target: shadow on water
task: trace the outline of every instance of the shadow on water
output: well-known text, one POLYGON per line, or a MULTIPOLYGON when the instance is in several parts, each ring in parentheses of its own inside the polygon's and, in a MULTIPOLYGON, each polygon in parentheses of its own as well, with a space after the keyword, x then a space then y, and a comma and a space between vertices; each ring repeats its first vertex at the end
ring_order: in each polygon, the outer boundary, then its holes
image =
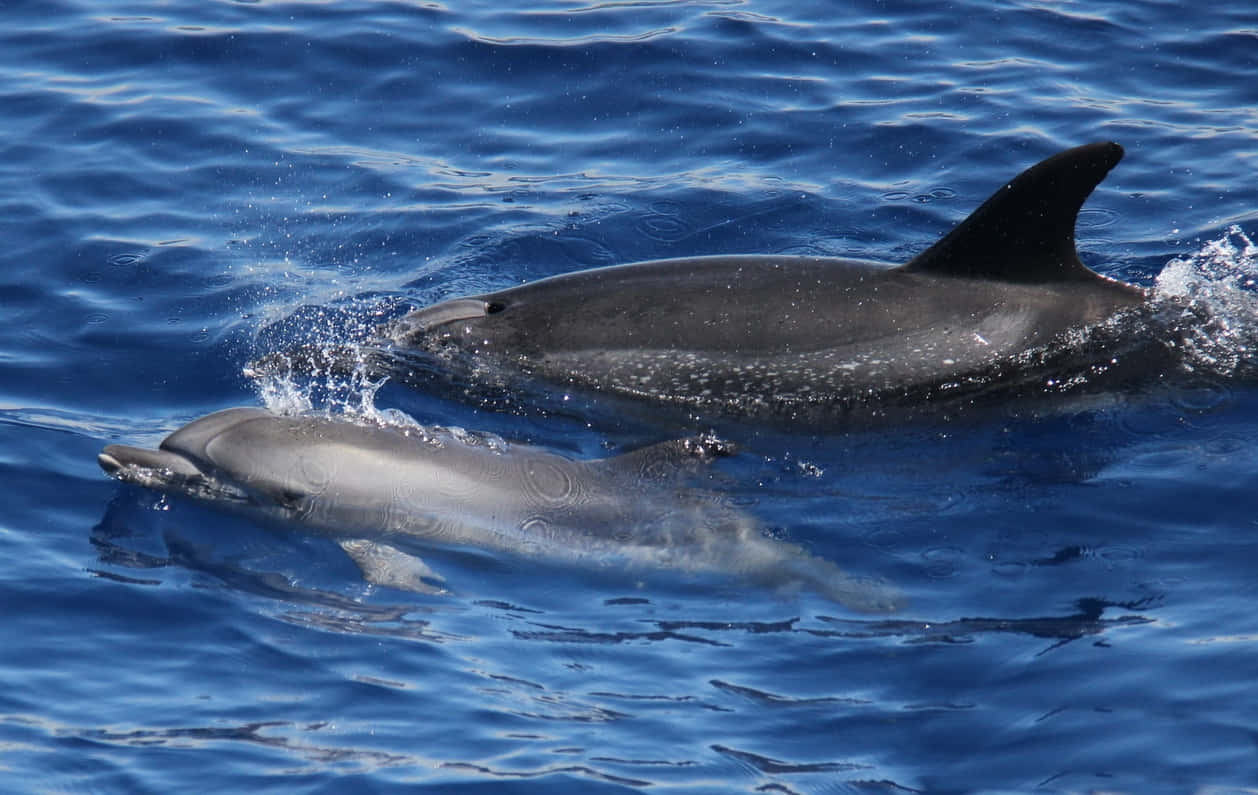
MULTIPOLYGON (((90 571, 95 576, 131 585, 171 587, 158 573, 174 569, 201 576, 224 591, 281 605, 274 617, 293 624, 340 633, 387 636, 438 643, 457 642, 465 638, 440 628, 441 617, 453 604, 462 609, 472 607, 506 620, 509 635, 519 640, 596 646, 672 642, 720 648, 738 646, 737 637, 796 633, 847 640, 900 640, 907 643, 967 643, 984 634, 1011 633, 1058 640, 1050 649, 1087 636, 1101 636, 1114 629, 1151 623, 1155 620, 1142 614, 1104 618, 1111 609, 1146 610, 1157 604, 1158 595, 1124 603, 1100 598, 1077 598, 1075 613, 1025 618, 861 619, 814 615, 824 628, 813 627, 799 617, 763 621, 719 615, 740 606, 728 602, 728 583, 713 602, 707 584, 690 584, 696 614, 717 613, 710 617, 660 619, 656 613, 661 600, 685 598, 688 590, 665 586, 654 596, 607 596, 588 627, 543 598, 537 606, 474 596, 438 599, 385 589, 384 593, 402 601, 377 603, 375 589, 353 578, 348 566, 329 568, 322 556, 294 561, 297 554, 315 552, 323 546, 293 542, 291 538, 276 538, 270 530, 213 516, 214 540, 198 538, 194 527, 208 518, 198 506, 163 497, 157 507, 141 489, 124 485, 90 535, 102 567, 90 571), (626 621, 641 628, 608 630, 626 621), (305 569, 299 577, 275 569, 305 569), (302 584, 311 580, 326 581, 327 587, 302 584), (165 521, 174 512, 178 521, 165 521)), ((1072 564, 1088 556, 1089 550, 1068 546, 1029 565, 1052 567, 1072 564)), ((544 566, 505 574, 508 581, 530 578, 556 578, 560 572, 544 566)), ((598 589, 605 575, 572 575, 573 584, 598 589)), ((778 608, 789 609, 789 603, 778 594, 778 608)), ((926 608, 910 605, 909 611, 920 616, 926 608)))
MULTIPOLYGON (((1095 636, 1097 645, 1105 645, 1104 636, 1116 629, 1152 624, 1157 620, 1137 612, 1105 618, 1106 612, 1114 610, 1143 611, 1154 606, 1159 597, 1150 597, 1138 602, 1120 604, 1093 598, 1078 599, 1076 612, 1064 615, 1023 618, 965 618, 937 621, 914 619, 851 619, 821 615, 814 617, 823 627, 806 626, 800 617, 764 622, 641 618, 636 620, 649 627, 641 630, 609 632, 575 626, 547 623, 535 617, 521 621, 526 626, 511 630, 512 637, 524 640, 599 646, 667 641, 718 647, 735 647, 739 635, 772 635, 802 633, 813 637, 857 641, 889 640, 909 644, 968 644, 985 635, 1014 634, 1057 641, 1036 654, 1043 654, 1079 639, 1095 636)), ((781 700, 775 696, 766 696, 766 700, 781 700)))
POLYGON ((120 493, 110 504, 102 520, 92 529, 91 542, 105 568, 92 570, 95 576, 135 585, 169 587, 160 577, 123 574, 114 568, 153 573, 173 569, 204 576, 217 587, 236 595, 261 598, 284 608, 272 615, 289 623, 343 633, 390 636, 437 643, 453 640, 455 636, 432 630, 430 621, 412 616, 432 609, 431 604, 377 604, 332 590, 299 583, 311 579, 308 569, 300 578, 263 568, 292 546, 268 543, 268 530, 244 527, 245 539, 232 531, 234 523, 230 518, 213 517, 214 539, 196 538, 193 530, 205 516, 196 506, 177 500, 172 507, 164 497, 153 510, 137 513, 136 508, 152 502, 152 496, 135 487, 123 486, 120 493), (161 522, 162 528, 151 527, 153 518, 170 510, 186 513, 187 522, 161 522))
POLYGON ((196 749, 223 743, 252 745, 322 764, 350 764, 367 769, 423 764, 425 760, 417 757, 362 748, 315 744, 306 739, 330 727, 325 723, 297 725, 282 721, 260 721, 231 726, 180 727, 168 728, 138 728, 125 730, 61 727, 60 734, 74 736, 91 743, 146 748, 196 749))
MULTIPOLYGON (((793 714, 792 726, 898 725, 907 720, 930 722, 942 714, 978 712, 985 696, 977 683, 960 698, 943 699, 928 685, 879 690, 869 680, 912 674, 918 665, 947 672, 966 661, 931 658, 931 648, 965 649, 1001 636, 1047 641, 1034 658, 1085 638, 1102 647, 1123 630, 1159 623, 1149 613, 1158 598, 1132 601, 1076 597, 1073 610, 1019 617, 966 617, 965 600, 946 595, 957 582, 926 583, 915 590, 937 598, 910 605, 906 617, 847 617, 813 612, 822 602, 706 582, 683 587, 656 580, 627 592, 595 572, 566 572, 546 565, 498 571, 468 586, 467 594, 439 599, 365 586, 328 541, 282 534, 175 499, 159 499, 141 489, 124 485, 90 535, 101 564, 94 575, 147 588, 211 588, 274 621, 335 635, 439 644, 455 670, 470 678, 477 722, 486 726, 519 725, 519 734, 495 737, 496 748, 510 739, 524 755, 432 749, 430 758, 394 743, 384 745, 320 721, 300 721, 276 709, 257 722, 162 726, 60 727, 60 733, 92 743, 133 747, 197 748, 226 743, 261 748, 307 764, 340 764, 350 771, 411 768, 465 775, 496 783, 570 777, 592 786, 640 788, 696 775, 696 768, 729 763, 760 779, 762 791, 788 791, 837 778, 868 792, 918 791, 878 761, 885 738, 872 737, 865 753, 836 748, 799 751, 788 742, 766 744, 760 730, 793 714), (704 746, 679 744, 672 755, 633 756, 633 744, 579 741, 593 726, 642 727, 680 721, 708 724, 704 746), (564 758, 556 760, 537 754, 558 743, 564 758), (644 679, 634 672, 658 668, 644 679)), ((419 709, 436 696, 410 676, 450 682, 448 670, 398 675, 390 690, 419 709)), ((1028 563, 1044 571, 1071 565, 1086 556, 1086 550, 1065 547, 1028 563)))
MULTIPOLYGON (((1055 640, 1053 644, 1037 653, 1042 654, 1088 636, 1102 636, 1117 628, 1150 624, 1156 620, 1140 614, 1126 614, 1107 619, 1102 617, 1109 608, 1136 610, 1148 609, 1156 599, 1150 598, 1134 603, 1118 604, 1099 599, 1085 598, 1077 601, 1078 611, 1070 615, 1017 619, 995 618, 964 618, 936 623, 925 621, 889 620, 857 621, 822 616, 819 620, 838 628, 831 630, 808 630, 813 634, 828 637, 855 638, 897 638, 906 643, 973 643, 977 636, 996 633, 1010 633, 1055 640)), ((1097 645, 1104 644, 1104 639, 1098 637, 1097 645)))

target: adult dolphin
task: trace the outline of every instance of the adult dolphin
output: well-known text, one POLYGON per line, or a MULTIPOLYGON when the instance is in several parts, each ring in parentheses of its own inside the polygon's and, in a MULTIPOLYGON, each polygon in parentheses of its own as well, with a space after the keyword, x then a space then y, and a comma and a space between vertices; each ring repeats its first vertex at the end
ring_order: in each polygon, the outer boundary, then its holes
POLYGON ((1039 163, 1009 182, 941 240, 904 265, 817 257, 743 255, 660 260, 574 272, 495 292, 451 300, 414 311, 383 329, 394 347, 434 356, 440 367, 482 383, 511 384, 523 376, 556 385, 681 406, 689 411, 829 424, 952 410, 1020 394, 1043 395, 1100 385, 1161 365, 1168 351, 1164 341, 1140 329, 1146 310, 1146 292, 1088 270, 1076 254, 1074 230, 1081 204, 1124 153, 1119 144, 1106 142, 1066 150, 1039 163))
POLYGON ((205 416, 170 434, 156 450, 109 444, 97 459, 104 471, 128 483, 181 495, 260 518, 308 527, 336 537, 370 581, 421 591, 439 591, 442 578, 402 547, 465 546, 596 567, 658 568, 730 575, 775 586, 801 585, 853 609, 886 611, 897 607, 896 593, 877 582, 852 576, 794 544, 768 538, 749 516, 710 496, 683 489, 682 481, 702 464, 730 451, 727 445, 707 436, 664 442, 608 459, 577 462, 524 444, 489 444, 475 436, 436 429, 410 429, 317 416, 281 416, 256 408, 233 408, 205 416))

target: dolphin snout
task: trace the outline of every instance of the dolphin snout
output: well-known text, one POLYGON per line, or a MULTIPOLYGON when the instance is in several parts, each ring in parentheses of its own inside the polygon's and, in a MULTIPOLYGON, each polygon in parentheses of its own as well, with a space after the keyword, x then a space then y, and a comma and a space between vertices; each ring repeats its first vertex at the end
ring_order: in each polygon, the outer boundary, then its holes
POLYGON ((479 298, 461 298, 447 301, 413 311, 399 320, 389 334, 396 341, 404 341, 430 332, 441 327, 460 322, 480 319, 503 310, 505 306, 500 302, 489 301, 479 298))
POLYGON ((98 463, 106 474, 125 480, 134 479, 128 476, 141 471, 155 472, 160 471, 189 477, 201 474, 199 468, 185 457, 163 450, 153 450, 114 444, 110 444, 98 456, 98 463))

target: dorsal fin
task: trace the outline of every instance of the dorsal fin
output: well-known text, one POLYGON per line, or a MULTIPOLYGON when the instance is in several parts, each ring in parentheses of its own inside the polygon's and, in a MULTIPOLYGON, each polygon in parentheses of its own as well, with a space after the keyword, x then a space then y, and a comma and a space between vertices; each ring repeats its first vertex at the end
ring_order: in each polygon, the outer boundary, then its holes
POLYGON ((1087 197, 1124 154, 1121 145, 1103 141, 1063 151, 1027 169, 998 191, 942 239, 902 267, 906 271, 1024 283, 1040 283, 1093 279, 1099 277, 1080 262, 1075 247, 1076 216, 1087 197))

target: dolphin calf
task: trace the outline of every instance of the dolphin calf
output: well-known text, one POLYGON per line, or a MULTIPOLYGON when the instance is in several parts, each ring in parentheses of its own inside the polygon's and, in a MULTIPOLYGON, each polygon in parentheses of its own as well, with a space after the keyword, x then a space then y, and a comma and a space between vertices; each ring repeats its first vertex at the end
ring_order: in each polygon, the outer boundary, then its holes
POLYGON ((414 311, 382 329, 389 346, 430 356, 443 369, 485 384, 509 385, 524 378, 573 389, 679 406, 690 412, 826 423, 954 410, 1019 394, 1050 395, 1113 382, 1161 365, 1167 345, 1139 329, 1147 304, 1144 290, 1097 274, 1082 264, 1075 249, 1075 219, 1085 199, 1124 153, 1118 144, 1105 142, 1070 149, 1042 161, 1003 186, 956 228, 908 263, 895 267, 876 262, 819 257, 756 255, 699 257, 642 262, 565 274, 495 292, 450 300, 414 311))
POLYGON ((102 469, 122 481, 187 497, 260 518, 308 527, 337 538, 370 581, 419 591, 440 591, 443 579, 410 551, 414 547, 474 547, 589 566, 664 569, 729 575, 774 586, 800 585, 856 610, 891 610, 898 599, 889 587, 844 573, 832 562, 812 555, 799 546, 767 537, 749 516, 710 496, 680 488, 686 476, 731 448, 708 436, 659 443, 608 459, 576 461, 522 444, 489 443, 473 435, 436 429, 409 429, 315 416, 281 416, 256 408, 234 408, 207 415, 170 434, 155 450, 110 444, 98 456, 102 469))

